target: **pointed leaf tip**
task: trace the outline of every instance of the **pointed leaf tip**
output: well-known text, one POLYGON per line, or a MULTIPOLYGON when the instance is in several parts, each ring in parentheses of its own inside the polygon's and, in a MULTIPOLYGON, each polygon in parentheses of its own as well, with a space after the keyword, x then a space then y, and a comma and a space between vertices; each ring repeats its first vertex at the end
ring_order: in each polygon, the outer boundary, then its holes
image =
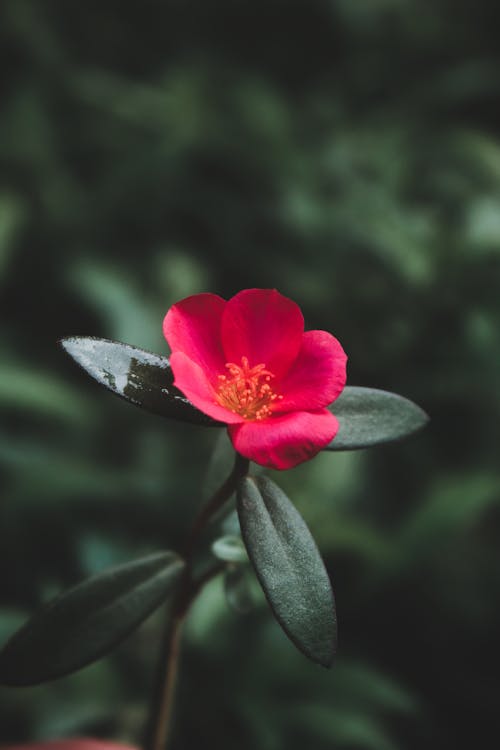
POLYGON ((325 449, 335 451, 360 449, 403 439, 423 428, 430 419, 423 409, 410 400, 397 394, 381 390, 363 387, 347 386, 336 401, 329 408, 339 420, 339 429, 337 435, 325 449))
POLYGON ((329 578, 314 540, 302 517, 281 489, 268 478, 247 478, 240 482, 237 495, 237 506, 244 542, 258 578, 273 612, 284 631, 300 651, 313 661, 325 667, 331 667, 336 649, 337 627, 333 592, 329 578))
POLYGON ((34 685, 72 673, 102 657, 137 627, 171 594, 183 571, 184 563, 175 553, 165 552, 151 555, 105 571, 68 590, 46 605, 15 633, 0 652, 0 684, 12 686, 34 685))
POLYGON ((62 347, 85 371, 99 383, 127 401, 157 415, 182 421, 207 426, 221 426, 217 422, 201 412, 173 385, 174 379, 168 358, 120 342, 91 337, 70 337, 61 340, 62 347))

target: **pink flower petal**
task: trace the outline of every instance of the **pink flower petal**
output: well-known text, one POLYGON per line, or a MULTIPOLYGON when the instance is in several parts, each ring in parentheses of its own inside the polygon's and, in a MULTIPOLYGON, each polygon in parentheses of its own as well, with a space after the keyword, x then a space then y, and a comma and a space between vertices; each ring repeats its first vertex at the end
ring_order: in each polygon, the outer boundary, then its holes
POLYGON ((13 745, 0 746, 1 750, 134 750, 132 746, 99 740, 83 738, 70 738, 43 742, 13 745))
POLYGON ((244 418, 232 412, 217 403, 214 389, 204 370, 182 352, 174 352, 169 359, 175 377, 174 385, 181 390, 191 403, 203 412, 214 419, 227 423, 240 423, 244 418))
POLYGON ((277 413, 295 410, 315 410, 326 406, 331 403, 339 396, 345 385, 346 379, 346 367, 347 357, 342 347, 337 339, 327 332, 321 330, 304 332, 301 349, 296 360, 279 385, 279 392, 284 398, 276 401, 272 410, 277 413))
POLYGON ((260 422, 254 421, 228 427, 229 434, 235 449, 244 456, 259 464, 272 468, 282 470, 291 468, 313 457, 333 439, 338 429, 338 421, 332 413, 325 409, 313 412, 295 412, 274 417, 260 422))
POLYGON ((248 289, 240 292, 227 302, 222 318, 222 341, 225 354, 225 361, 240 365, 242 357, 247 357, 251 367, 263 363, 278 379, 287 371, 299 352, 304 328, 304 320, 298 305, 275 290, 257 289, 248 289))
POLYGON ((211 373, 216 378, 217 374, 224 372, 224 367, 226 360, 222 347, 221 336, 221 319, 227 303, 220 297, 213 294, 206 293, 191 296, 173 305, 166 314, 163 324, 163 332, 172 352, 181 351, 194 362, 198 364, 207 374, 211 373))

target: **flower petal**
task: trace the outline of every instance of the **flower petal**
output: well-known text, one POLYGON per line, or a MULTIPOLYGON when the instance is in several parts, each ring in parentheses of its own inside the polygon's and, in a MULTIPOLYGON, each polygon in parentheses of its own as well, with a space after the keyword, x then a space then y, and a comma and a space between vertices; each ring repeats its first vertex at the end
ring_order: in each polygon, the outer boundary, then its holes
POLYGON ((284 397, 273 405, 273 412, 288 412, 294 410, 312 410, 322 408, 333 402, 340 394, 345 386, 347 357, 341 345, 337 339, 326 331, 314 331, 304 332, 301 348, 297 358, 279 385, 279 392, 284 397))
POLYGON ((334 415, 326 409, 313 412, 295 412, 274 417, 260 422, 254 421, 228 427, 229 434, 235 449, 244 456, 259 464, 279 470, 289 469, 304 461, 311 459, 334 438, 338 429, 338 422, 334 415))
POLYGON ((244 418, 232 412, 217 403, 214 389, 205 371, 182 352, 174 352, 169 359, 175 377, 174 385, 181 390, 191 403, 203 412, 214 419, 227 423, 240 423, 244 418))
POLYGON ((205 293, 191 296, 173 305, 166 314, 163 324, 163 332, 172 352, 182 352, 199 365, 208 374, 212 374, 215 381, 217 374, 224 372, 225 359, 221 341, 221 319, 227 302, 215 294, 205 293))
POLYGON ((304 328, 304 322, 301 310, 298 305, 275 290, 261 289, 248 289, 240 292, 227 302, 222 318, 222 340, 226 361, 240 364, 242 357, 248 357, 251 368, 262 363, 278 377, 287 371, 299 352, 304 328))

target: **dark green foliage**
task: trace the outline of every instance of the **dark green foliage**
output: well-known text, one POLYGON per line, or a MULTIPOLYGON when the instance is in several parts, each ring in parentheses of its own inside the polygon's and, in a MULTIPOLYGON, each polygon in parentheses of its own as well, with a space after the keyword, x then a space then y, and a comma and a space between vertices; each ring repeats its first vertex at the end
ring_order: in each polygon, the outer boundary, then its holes
MULTIPOLYGON (((63 347, 96 381, 124 399, 150 412, 165 417, 207 426, 222 426, 195 408, 173 384, 173 375, 167 358, 123 343, 90 337, 72 337, 60 341, 63 347)), ((339 419, 339 432, 328 449, 333 450, 357 449, 404 438, 424 426, 429 418, 418 406, 398 395, 372 389, 347 386, 331 408, 339 419)))
POLYGON ((240 536, 232 535, 226 535, 219 538, 212 543, 212 552, 217 558, 225 562, 236 563, 241 563, 247 561, 248 559, 245 548, 243 544, 240 536))
POLYGON ((405 438, 423 427, 428 422, 428 417, 422 409, 409 400, 396 394, 370 388, 363 388, 352 386, 347 386, 330 408, 339 420, 339 431, 326 450, 350 450, 364 448, 405 438))
POLYGON ((49 603, 15 633, 0 653, 0 684, 12 686, 30 686, 72 673, 107 654, 157 608, 168 599, 180 577, 184 566, 183 561, 173 553, 166 552, 152 555, 105 571, 62 593, 49 603))
POLYGON ((272 610, 281 626, 300 651, 313 661, 325 667, 332 665, 337 639, 337 628, 334 599, 330 582, 319 552, 312 536, 300 514, 279 487, 266 477, 254 478, 249 477, 241 480, 237 494, 237 508, 244 541, 249 555, 272 610))
MULTIPOLYGON (((1 103, 0 134, 0 486, 0 634, 4 640, 45 601, 88 575, 156 549, 178 548, 199 503, 213 444, 226 433, 154 418, 98 389, 60 350, 59 338, 90 333, 168 355, 160 324, 170 304, 189 294, 210 290, 227 297, 246 286, 277 287, 304 308, 307 327, 331 330, 349 354, 348 382, 404 394, 432 415, 427 429, 409 441, 356 452, 326 452, 277 479, 310 527, 335 586, 341 633, 333 670, 320 670, 292 649, 263 602, 244 618, 228 612, 222 581, 209 586, 189 620, 173 749, 264 750, 434 750, 490 747, 498 733, 497 644, 500 627, 500 515, 498 478, 500 350, 500 121, 498 103, 500 5, 489 0, 315 0, 62 2, 58 0, 3 0, 0 4, 1 103), (204 706, 194 722, 193 706, 204 706)), ((162 619, 154 616, 110 657, 68 678, 35 689, 0 691, 0 745, 66 735, 112 737, 139 742, 162 619)))
POLYGON ((202 425, 217 425, 218 423, 206 416, 193 406, 173 384, 173 376, 168 359, 123 343, 90 337, 74 337, 61 340, 62 347, 99 383, 129 402, 155 414, 170 418, 202 425))

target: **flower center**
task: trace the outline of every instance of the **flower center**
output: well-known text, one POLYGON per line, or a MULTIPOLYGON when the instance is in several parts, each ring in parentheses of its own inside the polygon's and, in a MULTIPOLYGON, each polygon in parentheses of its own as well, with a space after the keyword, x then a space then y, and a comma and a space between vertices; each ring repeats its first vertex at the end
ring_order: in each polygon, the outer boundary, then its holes
POLYGON ((265 364, 259 364, 251 368, 247 357, 241 357, 241 366, 231 363, 225 363, 230 374, 218 376, 219 384, 216 395, 217 403, 248 420, 261 420, 270 416, 272 412, 271 405, 275 400, 279 400, 284 397, 276 394, 269 384, 274 374, 265 368, 265 364))

